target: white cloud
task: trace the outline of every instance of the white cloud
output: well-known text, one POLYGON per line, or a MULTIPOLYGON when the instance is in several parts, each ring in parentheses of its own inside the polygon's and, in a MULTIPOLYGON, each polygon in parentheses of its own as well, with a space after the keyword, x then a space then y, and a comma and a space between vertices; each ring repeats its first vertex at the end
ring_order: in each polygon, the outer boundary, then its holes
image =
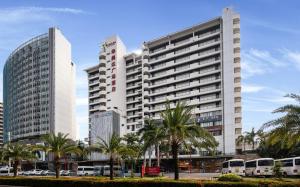
POLYGON ((255 26, 258 26, 262 27, 276 31, 283 32, 290 34, 300 34, 300 30, 296 28, 286 27, 288 26, 283 26, 283 24, 279 24, 277 25, 273 23, 268 23, 270 22, 263 21, 260 19, 246 19, 243 21, 246 21, 251 24, 255 26))
POLYGON ((246 84, 242 86, 242 92, 245 93, 256 93, 262 91, 264 88, 265 90, 265 87, 256 85, 248 85, 246 84))
POLYGON ((142 53, 142 49, 138 48, 135 48, 127 50, 129 51, 128 54, 133 53, 138 54, 136 55, 141 55, 142 53))
POLYGON ((262 75, 273 72, 275 69, 282 68, 290 67, 290 64, 294 64, 300 71, 300 52, 294 52, 286 49, 284 50, 278 50, 276 54, 276 56, 269 51, 265 50, 252 49, 245 51, 242 52, 242 60, 241 64, 242 68, 242 77, 246 79, 253 76, 262 75), (289 63, 292 62, 294 63, 289 63))
POLYGON ((34 7, 24 7, 6 8, 0 9, 0 22, 3 23, 9 23, 9 24, 22 22, 31 21, 39 21, 52 20, 52 19, 49 15, 50 13, 54 13, 75 14, 81 14, 88 13, 80 9, 66 8, 46 7, 36 7, 32 6, 34 7))
POLYGON ((300 51, 293 51, 286 49, 284 50, 282 50, 282 52, 287 60, 294 64, 297 69, 300 70, 300 51))

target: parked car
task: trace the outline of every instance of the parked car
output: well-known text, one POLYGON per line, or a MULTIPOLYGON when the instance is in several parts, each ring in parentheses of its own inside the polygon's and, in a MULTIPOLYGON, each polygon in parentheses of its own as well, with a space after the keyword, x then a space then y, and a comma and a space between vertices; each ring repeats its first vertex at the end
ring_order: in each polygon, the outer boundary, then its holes
POLYGON ((60 174, 63 176, 74 176, 77 174, 73 171, 69 170, 65 170, 60 174))
POLYGON ((55 176, 56 174, 56 173, 50 170, 43 170, 41 174, 43 176, 55 176))
POLYGON ((39 169, 33 169, 25 172, 24 171, 24 175, 27 176, 32 176, 37 175, 38 176, 39 174, 40 176, 43 170, 39 169))

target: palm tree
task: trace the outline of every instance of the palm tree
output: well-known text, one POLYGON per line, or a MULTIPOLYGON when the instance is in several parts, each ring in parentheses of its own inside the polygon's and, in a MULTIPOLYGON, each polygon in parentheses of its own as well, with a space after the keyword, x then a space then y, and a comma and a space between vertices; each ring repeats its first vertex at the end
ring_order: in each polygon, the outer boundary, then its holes
POLYGON ((56 174, 56 178, 59 178, 60 174, 60 159, 69 154, 73 153, 80 154, 80 150, 78 148, 71 140, 67 138, 68 136, 68 134, 58 133, 56 136, 53 132, 42 137, 45 143, 45 145, 39 145, 35 147, 37 148, 35 149, 44 151, 44 152, 53 154, 54 160, 53 159, 56 174))
POLYGON ((91 148, 87 146, 85 146, 84 142, 79 140, 77 143, 77 147, 80 151, 80 155, 76 158, 81 161, 87 160, 91 152, 91 148))
POLYGON ((126 142, 126 147, 123 148, 121 152, 122 157, 124 160, 128 160, 131 164, 131 177, 134 177, 134 166, 136 163, 136 162, 141 156, 144 152, 144 146, 140 139, 138 135, 134 133, 129 133, 123 136, 125 137, 121 138, 126 142))
POLYGON ((166 110, 161 113, 162 118, 165 132, 165 137, 169 142, 171 146, 172 155, 174 166, 174 179, 177 180, 179 179, 178 156, 178 152, 180 145, 191 144, 195 147, 203 149, 212 150, 210 149, 216 147, 217 143, 214 137, 207 131, 203 128, 193 122, 192 121, 192 108, 187 106, 184 102, 178 102, 175 107, 171 109, 170 102, 166 102, 166 110))
MULTIPOLYGON (((137 134, 141 135, 141 140, 143 140, 145 144, 145 149, 151 149, 151 148, 154 144, 157 160, 157 167, 161 166, 160 165, 160 144, 161 142, 164 138, 164 131, 163 127, 161 123, 157 123, 152 119, 147 118, 146 120, 145 118, 145 123, 144 127, 139 130, 137 134)), ((150 165, 150 161, 151 157, 149 157, 149 167, 150 165)))
POLYGON ((276 113, 284 114, 283 116, 276 119, 268 122, 263 125, 262 129, 266 129, 271 128, 271 129, 268 134, 269 137, 272 144, 274 145, 283 140, 283 139, 288 140, 288 147, 292 147, 297 144, 300 140, 300 95, 294 94, 290 94, 286 96, 295 100, 297 104, 290 104, 280 107, 272 112, 278 114, 276 113))
POLYGON ((109 155, 110 174, 110 180, 113 180, 114 175, 113 171, 114 159, 122 154, 124 151, 125 146, 121 143, 121 139, 122 140, 117 134, 113 133, 109 139, 110 140, 106 141, 103 139, 99 137, 99 142, 95 145, 94 146, 94 150, 99 152, 102 153, 109 155))
POLYGON ((17 175, 18 169, 20 166, 22 160, 31 160, 37 158, 30 147, 23 144, 13 143, 15 144, 8 144, 4 146, 2 154, 2 158, 7 161, 12 161, 13 165, 13 169, 14 177, 18 176, 17 175))
POLYGON ((240 146, 242 144, 243 145, 243 149, 245 152, 246 139, 244 135, 239 135, 237 139, 236 140, 236 144, 240 146))
POLYGON ((245 136, 244 139, 245 137, 245 142, 252 145, 252 150, 254 150, 256 141, 256 137, 258 133, 256 132, 254 128, 251 128, 253 129, 249 132, 245 132, 245 136))

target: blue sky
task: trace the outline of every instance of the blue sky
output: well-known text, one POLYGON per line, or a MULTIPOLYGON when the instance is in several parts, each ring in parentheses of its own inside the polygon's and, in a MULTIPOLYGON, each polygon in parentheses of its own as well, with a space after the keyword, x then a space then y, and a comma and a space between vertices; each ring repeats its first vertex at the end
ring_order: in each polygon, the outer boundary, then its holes
MULTIPOLYGON (((108 36, 115 34, 120 36, 127 47, 128 51, 133 51, 139 48, 143 42, 193 25, 221 15, 222 9, 228 6, 233 7, 241 16, 242 75, 243 95, 243 128, 247 131, 253 127, 258 128, 265 122, 277 116, 270 112, 277 107, 294 101, 284 97, 287 93, 299 93, 300 53, 300 16, 299 12, 300 2, 295 0, 289 2, 277 0, 246 0, 242 1, 196 0, 154 0, 102 1, 78 0, 74 1, 68 0, 35 1, 30 0, 6 1, 0 2, 0 70, 1 78, 3 66, 8 56, 18 45, 35 36, 47 32, 48 27, 58 26, 72 44, 73 59, 77 66, 77 119, 80 139, 87 137, 88 130, 87 85, 87 78, 83 69, 97 63, 100 42, 108 36)), ((2 80, 1 80, 0 93, 2 99, 2 80)))

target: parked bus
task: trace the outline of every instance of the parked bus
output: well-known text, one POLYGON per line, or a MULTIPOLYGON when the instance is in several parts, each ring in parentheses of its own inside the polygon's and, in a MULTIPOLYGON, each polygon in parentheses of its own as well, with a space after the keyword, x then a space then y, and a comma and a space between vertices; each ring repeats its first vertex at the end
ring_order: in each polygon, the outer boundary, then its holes
POLYGON ((233 173, 241 176, 245 176, 245 169, 244 160, 242 159, 233 159, 223 162, 222 167, 222 174, 233 173))
POLYGON ((78 166, 77 175, 80 176, 93 176, 94 174, 94 167, 92 166, 78 166))
POLYGON ((245 162, 245 175, 248 176, 271 176, 273 175, 274 159, 272 158, 259 158, 261 159, 250 160, 245 162))
MULTIPOLYGON (((119 166, 114 165, 113 167, 113 171, 115 176, 120 176, 121 174, 121 167, 119 166)), ((109 176, 110 174, 110 167, 111 166, 107 165, 103 167, 103 176, 109 176)))
POLYGON ((104 174, 104 166, 99 166, 101 165, 97 166, 94 166, 94 176, 103 176, 104 174))
POLYGON ((0 176, 13 176, 13 167, 3 167, 1 168, 0 169, 0 176))
POLYGON ((281 167, 282 172, 284 176, 296 176, 300 175, 300 157, 294 157, 292 158, 287 158, 275 160, 275 163, 279 162, 281 167))

